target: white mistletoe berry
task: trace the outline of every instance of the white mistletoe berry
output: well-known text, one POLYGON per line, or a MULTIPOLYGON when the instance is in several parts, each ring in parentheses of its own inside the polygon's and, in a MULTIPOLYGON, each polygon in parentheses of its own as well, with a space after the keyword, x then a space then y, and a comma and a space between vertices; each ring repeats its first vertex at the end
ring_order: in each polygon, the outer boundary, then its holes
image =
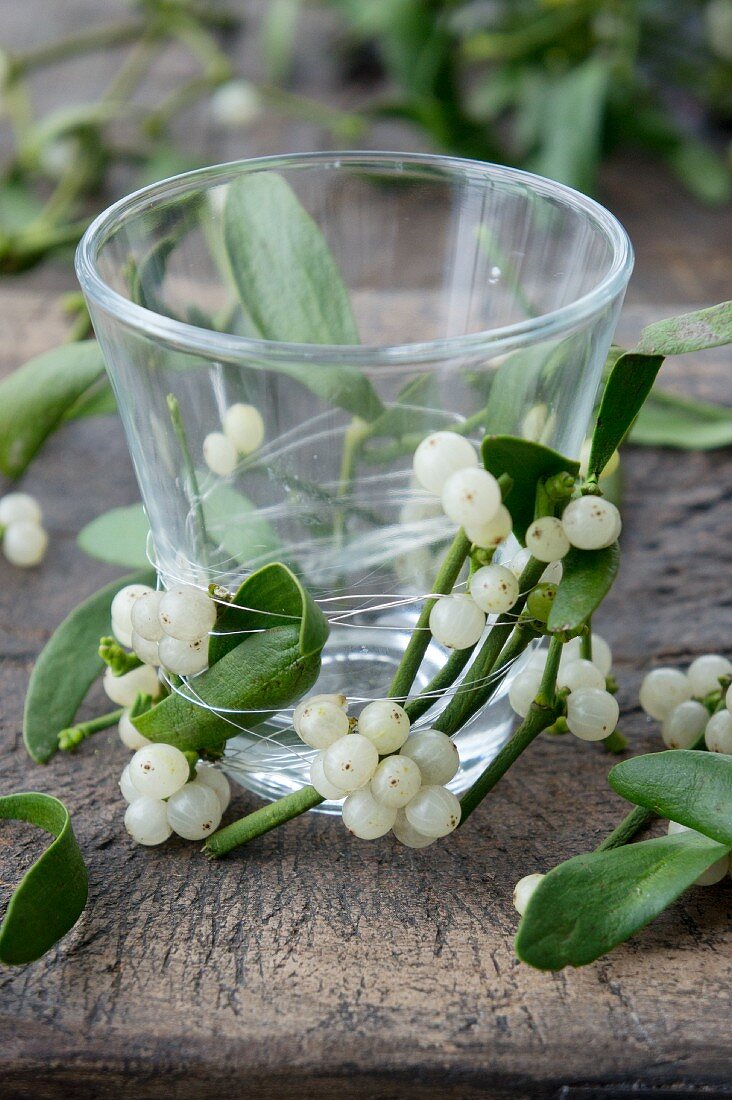
POLYGON ((262 99, 256 86, 247 81, 238 79, 227 81, 215 89, 210 99, 210 108, 212 116, 219 125, 231 129, 245 128, 255 123, 262 113, 262 99))
POLYGON ((178 790, 188 781, 190 770, 186 756, 177 747, 163 743, 150 743, 137 751, 128 765, 131 782, 143 794, 156 799, 167 799, 178 790))
POLYGON ((182 676, 194 676, 208 668, 208 648, 209 638, 206 636, 189 641, 166 636, 157 645, 159 662, 172 673, 182 676))
POLYGON ((444 732, 428 728, 413 733, 401 748, 400 755, 408 757, 415 762, 418 767, 425 785, 443 785, 449 783, 458 771, 460 762, 458 750, 454 742, 444 732))
POLYGON ((551 516, 544 516, 534 521, 527 530, 526 537, 526 547, 537 561, 549 563, 560 560, 567 554, 570 548, 570 544, 563 527, 561 521, 551 516))
POLYGON ((159 619, 164 632, 172 638, 185 641, 194 641, 206 635, 215 625, 216 617, 216 605, 207 593, 193 586, 185 585, 172 588, 165 592, 159 607, 159 619))
POLYGON ((147 738, 136 729, 129 715, 129 710, 125 710, 118 724, 118 731, 120 739, 125 746, 130 750, 135 751, 151 743, 147 738))
POLYGON ((358 718, 358 732, 373 743, 380 755, 384 755, 397 751, 409 737, 410 721, 403 707, 389 699, 381 699, 368 704, 361 712, 358 718))
POLYGON ((543 667, 538 663, 531 663, 514 677, 509 686, 509 704, 516 714, 523 718, 527 716, 532 703, 538 694, 543 676, 543 667))
POLYGON ((443 786, 437 785, 428 785, 423 787, 407 805, 405 811, 407 819, 414 829, 426 836, 438 838, 448 835, 458 826, 461 816, 460 802, 454 794, 443 786))
POLYGON ((176 834, 187 840, 201 840, 211 835, 219 826, 222 815, 221 803, 217 794, 212 788, 195 780, 186 784, 170 796, 167 805, 167 813, 168 823, 176 834))
POLYGON ((150 590, 133 601, 130 616, 131 629, 144 639, 153 642, 159 642, 165 633, 159 619, 160 605, 165 593, 164 591, 154 591, 150 590))
POLYGON ((296 732, 304 743, 318 750, 325 750, 338 739, 348 734, 350 725, 348 716, 341 705, 329 698, 323 697, 317 700, 306 700, 297 707, 293 716, 293 724, 296 732))
POLYGON ((567 699, 567 725, 570 731, 581 740, 592 741, 600 740, 611 734, 616 728, 619 715, 619 707, 615 698, 607 691, 591 687, 585 687, 572 692, 567 699))
MULTIPOLYGON (((603 637, 593 632, 591 637, 592 663, 607 677, 610 673, 612 665, 612 654, 610 646, 603 637)), ((562 647, 561 666, 565 667, 570 662, 576 660, 582 656, 582 640, 579 636, 572 639, 562 647)))
POLYGON ((406 806, 417 793, 422 785, 422 776, 416 763, 408 757, 400 754, 386 757, 379 764, 370 783, 371 793, 376 800, 386 806, 396 809, 406 806))
POLYGON ((6 527, 20 521, 27 522, 38 525, 42 524, 42 512, 39 504, 30 494, 19 492, 12 492, 0 498, 0 526, 6 527))
POLYGON ((222 814, 227 808, 231 799, 231 787, 228 779, 221 769, 210 763, 199 761, 196 767, 196 781, 211 788, 216 794, 219 800, 222 814))
POLYGON ((502 614, 510 610, 517 601, 519 594, 519 585, 518 580, 508 568, 500 565, 487 565, 477 570, 470 578, 470 595, 473 600, 482 611, 491 614, 502 614))
POLYGON ((25 520, 19 520, 11 523, 5 528, 2 540, 3 553, 10 564, 20 568, 31 568, 39 564, 45 555, 48 544, 48 536, 45 530, 38 523, 25 520))
POLYGON ((477 524, 470 523, 465 526, 465 533, 472 544, 484 549, 494 549, 505 539, 510 535, 513 527, 513 521, 510 513, 504 504, 500 504, 494 516, 486 522, 477 524))
POLYGON ((474 467, 460 470, 450 475, 443 487, 441 499, 445 513, 452 521, 460 526, 478 529, 494 519, 502 503, 500 488, 495 477, 487 471, 481 468, 474 467))
POLYGON ((429 628, 435 640, 447 648, 459 650, 469 648, 476 644, 482 635, 485 627, 485 615, 468 595, 459 593, 439 598, 431 610, 429 621, 429 628))
POLYGON ((396 809, 388 806, 376 800, 368 787, 355 791, 347 796, 343 804, 342 813, 344 825, 356 836, 361 839, 372 840, 385 835, 392 827, 396 818, 396 809))
POLYGON ((688 668, 687 675, 693 695, 699 697, 703 697, 712 692, 719 690, 720 686, 719 682, 720 678, 732 676, 732 662, 723 656, 715 654, 706 654, 695 659, 688 668))
POLYGON ((359 789, 369 783, 375 772, 379 759, 378 751, 370 740, 360 734, 350 734, 346 737, 340 738, 325 750, 323 761, 323 771, 326 779, 341 791, 348 792, 359 789))
POLYGON ((256 407, 248 404, 237 403, 229 407, 224 415, 223 426, 224 434, 233 444, 240 454, 248 455, 260 448, 265 436, 265 427, 261 413, 256 407))
POLYGON ((397 812, 392 831, 397 840, 405 846, 414 849, 422 849, 435 843, 437 838, 421 833, 411 825, 404 810, 400 808, 397 812))
POLYGON ((144 797, 139 790, 135 787, 130 778, 129 773, 129 763, 123 770, 119 782, 119 787, 124 799, 128 804, 140 798, 144 797))
POLYGON ((158 643, 141 637, 137 632, 133 630, 130 639, 130 647, 136 656, 146 664, 153 666, 159 666, 161 663, 158 650, 158 643))
POLYGON ((156 699, 160 692, 160 683, 156 669, 144 664, 120 676, 115 676, 110 668, 106 669, 103 679, 103 688, 108 697, 119 706, 126 707, 131 707, 139 694, 149 695, 156 699))
POLYGON ((571 693, 583 687, 591 687, 604 690, 606 686, 606 678, 594 663, 582 658, 578 658, 560 667, 557 677, 557 688, 567 688, 571 693))
POLYGON ((136 799, 128 805, 124 819, 124 824, 128 833, 136 843, 147 846, 154 846, 162 843, 170 837, 172 830, 167 818, 167 807, 165 802, 159 799, 145 796, 136 799))
POLYGON ((237 465, 238 459, 238 452, 236 446, 224 433, 215 431, 208 434, 203 441, 203 457, 210 470, 219 476, 226 477, 233 473, 237 465))
POLYGON ((732 754, 732 714, 726 709, 722 709, 709 718, 705 730, 705 743, 709 751, 725 754, 732 754))
POLYGON ((688 678, 679 670, 668 667, 653 669, 645 676, 640 688, 639 699, 642 709, 652 718, 662 722, 672 710, 681 703, 691 698, 692 692, 688 678))
POLYGON ((588 495, 571 501, 564 510, 561 521, 566 535, 572 546, 582 550, 593 550, 607 547, 617 540, 621 530, 622 523, 619 511, 613 503, 601 497, 588 495))
POLYGON ((324 763, 325 752, 321 751, 316 755, 311 764, 310 771, 310 783, 321 797, 328 800, 335 801, 341 800, 346 796, 346 791, 336 786, 328 780, 325 774, 323 765, 324 763))
POLYGON ((478 457, 472 444, 463 437, 453 432, 439 431, 427 436, 418 446, 414 454, 413 467, 415 476, 419 484, 428 492, 439 496, 448 478, 457 471, 466 468, 478 466, 478 457))
POLYGON ((663 721, 661 731, 663 741, 670 749, 687 749, 696 743, 705 729, 709 720, 709 712, 701 703, 695 700, 686 700, 674 707, 667 715, 663 721))
POLYGON ((131 636, 133 628, 132 619, 132 610, 136 601, 146 595, 155 593, 153 589, 146 585, 138 584, 126 585, 116 593, 111 605, 111 620, 114 633, 122 645, 129 646, 131 642, 131 636))
POLYGON ((545 876, 540 873, 533 873, 524 877, 517 882, 514 888, 513 895, 513 904, 518 913, 522 916, 524 915, 528 906, 530 899, 541 881, 545 876))

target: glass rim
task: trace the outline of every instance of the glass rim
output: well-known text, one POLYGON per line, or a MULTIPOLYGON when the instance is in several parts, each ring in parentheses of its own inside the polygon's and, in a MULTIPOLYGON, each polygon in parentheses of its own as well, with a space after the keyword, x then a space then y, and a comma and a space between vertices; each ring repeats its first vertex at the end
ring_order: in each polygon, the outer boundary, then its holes
POLYGON ((230 361, 253 358, 265 361, 314 361, 337 364, 345 361, 361 365, 390 365, 447 360, 457 355, 486 352, 496 354, 570 332, 599 312, 624 291, 633 268, 634 256, 629 236, 617 218, 598 202, 569 186, 520 169, 469 159, 433 154, 368 151, 329 151, 244 158, 189 171, 148 185, 114 202, 91 222, 77 248, 75 258, 76 275, 86 298, 127 328, 179 351, 230 361), (96 258, 113 230, 160 199, 176 196, 198 186, 222 183, 247 171, 308 166, 369 168, 386 167, 398 171, 403 167, 442 169, 458 177, 519 183, 545 198, 560 198, 575 211, 588 217, 607 238, 612 248, 612 261, 607 272, 591 290, 566 305, 525 320, 480 331, 419 342, 380 345, 292 343, 240 336, 189 324, 148 309, 113 289, 100 275, 96 258))

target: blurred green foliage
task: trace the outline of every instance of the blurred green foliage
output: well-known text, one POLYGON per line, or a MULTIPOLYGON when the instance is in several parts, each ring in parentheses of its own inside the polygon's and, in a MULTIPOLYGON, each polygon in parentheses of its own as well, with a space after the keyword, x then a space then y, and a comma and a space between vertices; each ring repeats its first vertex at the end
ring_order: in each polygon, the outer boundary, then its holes
POLYGON ((730 159, 714 130, 732 121, 732 0, 389 0, 326 0, 342 19, 350 49, 371 51, 389 80, 394 95, 374 108, 374 113, 404 117, 418 124, 436 144, 450 152, 518 165, 585 190, 593 190, 600 160, 618 145, 646 149, 668 163, 694 194, 710 203, 724 202, 732 192, 730 159))

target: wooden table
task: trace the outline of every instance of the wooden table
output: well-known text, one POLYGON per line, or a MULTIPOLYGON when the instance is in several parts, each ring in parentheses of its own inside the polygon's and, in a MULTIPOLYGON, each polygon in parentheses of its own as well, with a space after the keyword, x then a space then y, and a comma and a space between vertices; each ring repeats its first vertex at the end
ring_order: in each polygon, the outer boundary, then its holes
MULTIPOLYGON (((0 746, 2 793, 32 787, 66 800, 91 873, 90 901, 78 926, 44 959, 28 967, 0 969, 0 1097, 295 1097, 603 1097, 635 1094, 732 1096, 730 911, 732 884, 690 892, 641 935, 594 966, 553 975, 534 972, 516 961, 512 944, 517 921, 510 895, 516 879, 595 845, 624 812, 604 781, 610 761, 599 748, 566 740, 536 743, 461 832, 429 852, 345 840, 340 824, 316 816, 300 819, 219 864, 205 861, 196 846, 173 841, 160 850, 134 847, 125 835, 116 781, 127 755, 112 731, 88 743, 79 755, 36 768, 26 757, 20 735, 23 694, 34 659, 61 616, 116 571, 86 559, 73 542, 80 527, 105 508, 136 500, 137 490, 118 423, 92 421, 69 426, 51 441, 21 485, 41 498, 52 541, 42 569, 21 573, 0 560, 0 746)), ((653 662, 685 663, 703 651, 729 648, 732 541, 732 456, 629 450, 624 454, 625 493, 622 573, 598 625, 614 645, 625 729, 638 752, 659 747, 658 734, 637 710, 641 673, 653 662)), ((643 163, 612 165, 605 174, 604 199, 625 222, 639 252, 620 336, 632 342, 645 321, 729 296, 730 256, 725 251, 724 216, 698 206, 643 163)), ((6 281, 0 290, 1 372, 59 341, 64 329, 54 294, 68 276, 44 273, 6 281)), ((666 366, 666 383, 732 403, 728 354, 717 352, 666 366)), ((34 829, 4 825, 0 834, 0 889, 6 890, 41 849, 34 829)), ((232 807, 241 814, 254 806, 254 798, 239 792, 232 807)))

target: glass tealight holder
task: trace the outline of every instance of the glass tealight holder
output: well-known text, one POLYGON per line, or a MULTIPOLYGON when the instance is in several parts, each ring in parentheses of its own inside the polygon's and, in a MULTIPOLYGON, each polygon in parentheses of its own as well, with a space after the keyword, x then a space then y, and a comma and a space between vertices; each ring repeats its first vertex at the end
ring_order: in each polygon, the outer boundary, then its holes
MULTIPOLYGON (((596 202, 567 187, 506 167, 437 156, 356 152, 296 155, 248 160, 195 171, 145 188, 113 205, 93 222, 79 248, 76 268, 108 366, 151 531, 151 554, 162 585, 216 583, 232 593, 243 579, 269 561, 282 561, 299 576, 330 622, 320 675, 311 693, 343 692, 356 715, 364 703, 385 696, 455 527, 413 477, 412 458, 419 441, 436 430, 458 431, 479 447, 484 434, 515 433, 576 457, 585 438, 632 263, 631 244, 617 220, 596 202), (257 176, 265 190, 286 184, 322 236, 347 294, 360 343, 297 342, 296 308, 284 310, 285 339, 263 339, 257 326, 262 294, 299 296, 298 284, 283 288, 270 273, 270 234, 245 228, 256 296, 249 298, 233 271, 225 243, 227 201, 242 179, 257 176), (232 456, 209 440, 237 403, 253 408, 248 452, 232 456)), ((275 797, 307 784, 312 752, 293 733, 291 707, 255 723, 228 716, 236 734, 228 743, 226 767, 241 783, 265 797, 275 797)), ((501 680, 489 701, 456 736, 462 766, 450 786, 458 793, 469 786, 506 741, 513 719, 506 696, 513 668, 501 680)), ((432 639, 411 691, 416 695, 439 672, 450 654, 432 639)), ((429 728, 460 686, 460 680, 434 700, 416 725, 429 728)), ((518 545, 509 539, 497 560, 511 559, 518 545)))

